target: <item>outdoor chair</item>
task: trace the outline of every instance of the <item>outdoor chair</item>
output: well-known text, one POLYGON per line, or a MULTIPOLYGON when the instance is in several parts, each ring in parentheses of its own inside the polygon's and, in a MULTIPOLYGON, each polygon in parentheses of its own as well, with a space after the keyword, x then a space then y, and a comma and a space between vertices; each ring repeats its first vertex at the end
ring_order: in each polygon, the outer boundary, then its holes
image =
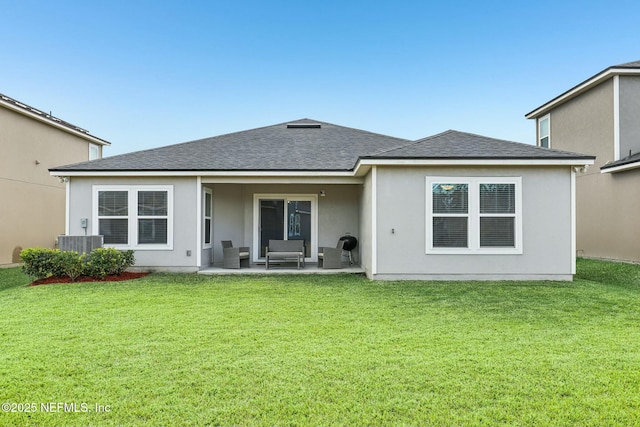
POLYGON ((339 240, 335 248, 329 247, 320 247, 318 250, 318 267, 325 269, 337 269, 342 268, 342 258, 343 248, 345 241, 343 240, 339 240))
POLYGON ((223 249, 223 268, 233 268, 238 269, 242 266, 249 267, 250 263, 249 257, 250 257, 250 247, 233 247, 232 241, 228 240, 221 241, 223 249))
POLYGON ((305 249, 304 240, 269 240, 269 245, 265 248, 266 253, 265 254, 266 268, 268 271, 271 261, 275 260, 278 262, 297 262, 297 268, 300 269, 300 265, 305 266, 305 249))

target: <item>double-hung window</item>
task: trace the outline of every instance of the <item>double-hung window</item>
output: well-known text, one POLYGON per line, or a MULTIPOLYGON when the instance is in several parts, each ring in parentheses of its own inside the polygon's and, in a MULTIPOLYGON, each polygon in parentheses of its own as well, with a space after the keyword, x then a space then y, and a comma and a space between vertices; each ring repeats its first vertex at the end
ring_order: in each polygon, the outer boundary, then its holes
POLYGON ((427 177, 427 237, 426 253, 443 254, 459 253, 512 254, 522 254, 521 185, 521 177, 427 177))
POLYGON ((173 227, 172 223, 173 203, 173 186, 94 186, 94 210, 93 233, 104 236, 104 244, 108 246, 127 248, 148 249, 171 249, 173 245, 173 227))
POLYGON ((546 148, 551 148, 550 135, 550 117, 551 116, 547 115, 538 119, 538 146, 546 148))
POLYGON ((210 189, 207 188, 204 190, 203 197, 203 244, 205 248, 210 248, 212 240, 212 193, 210 189))
POLYGON ((98 146, 94 144, 89 144, 89 160, 95 160, 100 158, 100 150, 98 146))
POLYGON ((98 234, 104 236, 104 244, 129 245, 128 206, 128 191, 115 190, 113 191, 98 191, 98 234))

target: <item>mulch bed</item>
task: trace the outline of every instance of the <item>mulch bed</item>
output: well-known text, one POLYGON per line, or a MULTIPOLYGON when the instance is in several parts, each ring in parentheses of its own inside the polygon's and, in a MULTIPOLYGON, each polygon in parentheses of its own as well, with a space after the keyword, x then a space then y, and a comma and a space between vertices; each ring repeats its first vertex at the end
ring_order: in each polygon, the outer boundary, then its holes
POLYGON ((34 281, 28 286, 35 286, 47 284, 64 283, 93 282, 110 282, 130 280, 137 279, 148 275, 150 273, 141 273, 125 272, 119 275, 109 275, 103 280, 88 276, 81 276, 72 282, 69 277, 52 276, 47 278, 34 281))

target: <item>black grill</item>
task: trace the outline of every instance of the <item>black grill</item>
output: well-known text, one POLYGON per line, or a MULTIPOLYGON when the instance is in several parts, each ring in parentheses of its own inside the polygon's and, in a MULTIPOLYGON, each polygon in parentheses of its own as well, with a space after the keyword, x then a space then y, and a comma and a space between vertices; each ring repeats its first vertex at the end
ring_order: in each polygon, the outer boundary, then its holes
POLYGON ((351 251, 356 248, 358 242, 356 237, 350 235, 341 236, 339 240, 344 241, 343 248, 343 250, 347 251, 351 251))

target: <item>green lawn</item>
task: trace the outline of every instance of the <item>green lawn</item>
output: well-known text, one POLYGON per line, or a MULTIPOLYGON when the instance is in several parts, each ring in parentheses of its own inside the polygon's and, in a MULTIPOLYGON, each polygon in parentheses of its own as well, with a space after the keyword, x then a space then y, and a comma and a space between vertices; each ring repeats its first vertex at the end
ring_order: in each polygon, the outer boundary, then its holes
POLYGON ((135 281, 115 283, 91 283, 26 287, 28 280, 16 269, 0 269, 0 402, 14 403, 12 410, 36 409, 32 413, 0 411, 0 425, 415 425, 640 426, 640 266, 579 260, 577 279, 572 283, 538 282, 371 282, 359 276, 240 276, 152 275, 135 281), (95 404, 105 407, 96 413, 95 404))

